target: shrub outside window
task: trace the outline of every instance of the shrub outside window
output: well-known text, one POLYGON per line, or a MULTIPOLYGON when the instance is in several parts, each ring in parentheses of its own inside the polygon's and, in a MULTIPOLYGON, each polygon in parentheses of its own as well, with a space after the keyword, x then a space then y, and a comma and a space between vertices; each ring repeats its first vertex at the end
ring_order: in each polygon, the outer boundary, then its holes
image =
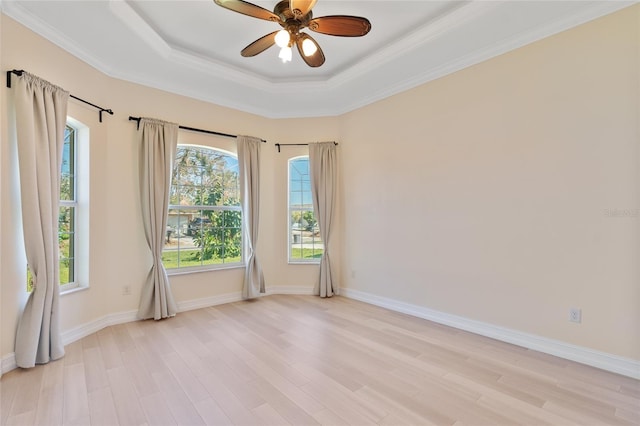
MULTIPOLYGON (((89 130, 85 125, 71 117, 67 117, 67 122, 65 127, 59 187, 58 233, 58 243, 59 281, 61 294, 68 291, 89 286, 88 266, 89 260, 89 211, 87 207, 89 203, 89 150, 88 146, 89 130)), ((26 290, 30 293, 33 289, 33 278, 27 265, 26 278, 26 290)))
POLYGON ((76 233, 77 201, 76 174, 77 158, 76 153, 77 133, 75 128, 67 124, 65 130, 62 163, 60 179, 60 193, 58 227, 59 259, 59 279, 62 291, 77 287, 75 253, 77 237, 76 233))
POLYGON ((313 207, 309 169, 309 160, 308 156, 294 158, 289 160, 289 200, 288 204, 289 228, 289 263, 318 263, 324 251, 324 245, 320 237, 318 225, 315 216, 313 207))
POLYGON ((238 157, 224 151, 207 147, 188 145, 178 145, 170 192, 168 219, 162 258, 165 268, 170 269, 193 270, 210 269, 243 264, 242 217, 239 195, 238 157))
MULTIPOLYGON (((75 259, 76 237, 77 194, 76 183, 76 166, 77 162, 76 151, 76 139, 77 133, 75 128, 67 124, 65 128, 62 163, 60 178, 60 193, 58 217, 59 272, 59 282, 61 291, 69 290, 78 286, 76 279, 76 264, 75 259)), ((27 266, 27 291, 31 292, 33 288, 33 278, 27 266)))

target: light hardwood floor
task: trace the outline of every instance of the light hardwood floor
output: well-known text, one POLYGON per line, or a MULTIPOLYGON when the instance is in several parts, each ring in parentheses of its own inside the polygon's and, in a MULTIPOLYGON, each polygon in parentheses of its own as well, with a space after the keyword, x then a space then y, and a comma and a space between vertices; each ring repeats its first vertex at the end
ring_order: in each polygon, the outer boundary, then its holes
POLYGON ((253 302, 240 302, 182 313, 168 320, 135 322, 106 328, 66 347, 64 359, 28 370, 14 370, 1 378, 1 425, 141 425, 197 425, 201 424, 272 425, 368 425, 516 425, 607 425, 640 424, 640 381, 607 372, 341 297, 322 299, 310 296, 269 296, 253 302))

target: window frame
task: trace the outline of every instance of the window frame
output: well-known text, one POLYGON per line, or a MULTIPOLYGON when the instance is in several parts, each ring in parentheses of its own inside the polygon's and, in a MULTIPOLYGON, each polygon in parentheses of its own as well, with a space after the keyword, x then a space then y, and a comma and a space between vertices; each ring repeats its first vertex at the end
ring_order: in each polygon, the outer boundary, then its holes
MULTIPOLYGON (((287 243, 287 260, 288 264, 293 264, 297 265, 304 264, 309 264, 316 265, 320 263, 320 258, 292 258, 292 251, 294 242, 292 237, 293 233, 293 224, 291 220, 292 214, 294 211, 298 211, 302 212, 309 211, 313 212, 314 221, 318 222, 315 213, 312 201, 310 208, 292 208, 291 199, 291 172, 292 162, 301 159, 307 159, 309 162, 309 155, 301 155, 292 157, 287 160, 287 243)), ((324 252, 324 243, 320 237, 312 237, 314 247, 316 243, 316 238, 320 243, 322 247, 322 252, 324 252)), ((311 197, 311 188, 309 188, 309 193, 311 197)), ((308 170, 309 178, 310 180, 310 170, 308 170)))
MULTIPOLYGON (((240 247, 241 247, 240 260, 236 262, 210 263, 197 265, 170 267, 164 266, 168 275, 178 275, 227 269, 244 268, 246 264, 246 243, 243 232, 244 226, 244 216, 242 212, 240 200, 237 206, 233 205, 189 205, 169 204, 168 209, 168 213, 173 210, 182 211, 191 211, 195 212, 208 211, 220 212, 229 211, 236 211, 240 212, 240 225, 239 229, 241 242, 240 247)), ((221 148, 207 145, 190 143, 178 143, 178 149, 185 147, 215 151, 231 157, 238 161, 237 153, 221 148)), ((240 194, 239 181, 239 173, 238 176, 238 199, 240 194)), ((165 252, 165 248, 163 246, 163 256, 165 252)), ((175 184, 172 179, 172 186, 175 184)), ((179 253, 180 247, 177 248, 179 253)), ((170 222, 167 222, 168 227, 170 222)), ((186 248, 183 250, 190 250, 186 248)), ((224 227, 219 229, 225 229, 224 227)))
MULTIPOLYGON (((80 287, 77 258, 76 253, 79 245, 78 226, 78 211, 79 207, 78 196, 78 137, 79 129, 72 120, 68 117, 66 121, 65 134, 68 128, 72 130, 71 136, 70 147, 71 154, 70 159, 71 164, 69 173, 71 177, 71 191, 73 195, 72 200, 63 200, 59 196, 59 211, 63 208, 72 208, 72 213, 70 220, 70 228, 68 232, 71 236, 70 243, 69 258, 63 258, 61 253, 59 253, 59 267, 61 270, 63 259, 71 260, 69 275, 74 278, 67 283, 60 285, 60 292, 63 293, 80 287)), ((58 239, 60 239, 60 224, 58 224, 58 239)), ((62 170, 60 176, 60 183, 62 183, 62 170)))
MULTIPOLYGON (((66 116, 65 133, 67 128, 73 129, 72 157, 73 169, 69 171, 72 176, 72 186, 73 200, 61 200, 63 175, 62 166, 59 173, 58 216, 56 237, 58 241, 58 269, 60 274, 62 259, 72 259, 72 270, 73 280, 65 284, 59 283, 59 291, 61 296, 89 288, 89 182, 90 178, 88 169, 90 160, 88 143, 90 135, 89 127, 71 116, 66 116), (60 247, 60 209, 72 206, 73 215, 71 219, 70 229, 66 233, 73 234, 71 246, 73 251, 69 253, 69 257, 62 258, 60 247)), ((30 293, 33 289, 33 279, 30 269, 27 263, 26 268, 26 291, 30 293)))

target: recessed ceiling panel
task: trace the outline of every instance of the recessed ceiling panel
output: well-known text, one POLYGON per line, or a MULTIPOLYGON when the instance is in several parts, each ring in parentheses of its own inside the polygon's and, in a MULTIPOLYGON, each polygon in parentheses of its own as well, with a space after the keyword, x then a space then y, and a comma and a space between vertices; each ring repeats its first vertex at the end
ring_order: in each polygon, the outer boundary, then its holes
MULTIPOLYGON (((164 39, 175 48, 248 70, 273 81, 294 79, 300 81, 326 79, 353 65, 363 58, 373 53, 382 45, 392 44, 435 19, 439 16, 464 3, 453 1, 318 1, 312 11, 314 17, 330 15, 342 15, 365 16, 372 24, 372 30, 366 36, 357 38, 337 37, 305 31, 313 36, 325 53, 326 61, 321 68, 311 69, 298 57, 298 53, 294 48, 294 61, 284 64, 278 58, 278 48, 274 46, 257 56, 246 58, 240 57, 240 51, 255 40, 274 31, 281 29, 280 25, 233 12, 217 5, 211 0, 198 1, 128 1, 132 8, 164 39)), ((256 1, 252 3, 272 11, 278 1, 256 1)))
MULTIPOLYGON (((333 15, 365 16, 372 24, 372 30, 364 37, 338 37, 310 32, 324 51, 326 62, 318 69, 307 66, 294 48, 293 62, 283 63, 278 59, 278 47, 272 47, 254 57, 244 58, 239 52, 253 41, 280 28, 278 24, 236 13, 215 4, 213 0, 182 1, 106 0, 80 1, 63 1, 1 0, 0 5, 4 13, 108 75, 148 86, 269 117, 303 117, 341 114, 463 68, 633 4, 633 1, 520 1, 318 0, 312 11, 314 17, 333 15)), ((253 2, 272 11, 277 0, 253 2)))

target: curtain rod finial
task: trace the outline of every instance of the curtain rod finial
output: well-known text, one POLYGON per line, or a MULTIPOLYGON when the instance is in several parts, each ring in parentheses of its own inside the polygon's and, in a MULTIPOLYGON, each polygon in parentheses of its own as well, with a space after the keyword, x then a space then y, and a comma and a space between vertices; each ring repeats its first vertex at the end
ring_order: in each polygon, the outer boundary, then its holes
POLYGON ((6 72, 7 80, 7 84, 6 82, 7 88, 11 88, 11 74, 16 74, 14 75, 20 76, 23 74, 24 70, 20 70, 12 69, 14 70, 9 70, 6 72))

